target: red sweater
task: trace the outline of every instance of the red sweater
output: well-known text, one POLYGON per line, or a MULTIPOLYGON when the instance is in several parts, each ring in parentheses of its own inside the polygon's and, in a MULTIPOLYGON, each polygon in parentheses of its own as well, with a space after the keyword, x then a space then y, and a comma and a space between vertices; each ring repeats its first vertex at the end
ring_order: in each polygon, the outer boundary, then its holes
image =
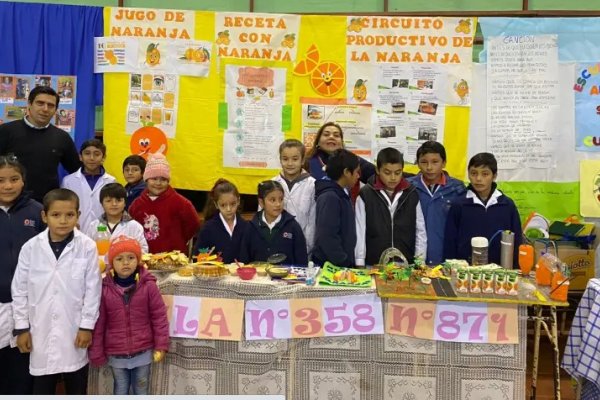
POLYGON ((171 186, 154 200, 150 199, 147 188, 129 207, 129 214, 144 227, 144 234, 148 244, 150 253, 157 253, 178 250, 187 255, 187 243, 196 233, 200 225, 197 213, 191 202, 176 192, 171 186))

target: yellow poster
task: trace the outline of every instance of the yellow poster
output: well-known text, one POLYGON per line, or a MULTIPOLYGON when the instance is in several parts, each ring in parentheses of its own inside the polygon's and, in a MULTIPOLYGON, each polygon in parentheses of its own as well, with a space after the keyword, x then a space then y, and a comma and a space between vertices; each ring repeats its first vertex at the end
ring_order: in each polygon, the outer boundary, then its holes
POLYGON ((600 217, 600 160, 582 160, 580 163, 580 214, 585 217, 600 217))

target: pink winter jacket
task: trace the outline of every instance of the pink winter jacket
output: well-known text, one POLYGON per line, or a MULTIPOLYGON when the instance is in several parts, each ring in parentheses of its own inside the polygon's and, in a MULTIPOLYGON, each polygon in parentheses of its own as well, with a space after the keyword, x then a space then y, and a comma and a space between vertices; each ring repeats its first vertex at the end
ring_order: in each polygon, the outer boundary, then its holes
POLYGON ((167 351, 169 344, 169 324, 167 318, 167 310, 156 283, 156 278, 144 268, 140 268, 139 279, 132 294, 130 295, 129 304, 125 304, 123 293, 123 289, 115 284, 110 271, 103 280, 101 301, 99 315, 93 333, 92 343, 89 349, 89 358, 92 365, 99 366, 105 364, 109 355, 132 355, 148 350, 160 350, 167 351))

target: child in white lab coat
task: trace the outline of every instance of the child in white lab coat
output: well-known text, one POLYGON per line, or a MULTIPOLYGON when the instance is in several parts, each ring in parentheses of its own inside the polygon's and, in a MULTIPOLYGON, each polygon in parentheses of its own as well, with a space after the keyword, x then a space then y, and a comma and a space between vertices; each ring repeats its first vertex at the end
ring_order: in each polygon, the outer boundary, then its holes
POLYGON ((101 279, 98 262, 98 255, 95 242, 76 229, 80 201, 75 193, 66 189, 55 189, 44 195, 42 217, 48 228, 25 243, 22 248, 11 287, 15 328, 14 332, 19 350, 24 353, 30 352, 30 373, 34 376, 33 393, 41 395, 55 394, 56 384, 61 374, 64 380, 66 394, 86 395, 88 364, 87 347, 91 344, 92 331, 99 314, 101 279))
POLYGON ((100 190, 108 183, 117 182, 113 176, 106 173, 103 164, 106 157, 106 146, 99 139, 92 139, 84 142, 80 149, 80 159, 83 165, 79 170, 67 176, 63 179, 61 187, 71 190, 77 194, 79 198, 80 206, 79 228, 83 231, 87 231, 89 224, 100 217, 103 213, 103 209, 99 198, 100 190))

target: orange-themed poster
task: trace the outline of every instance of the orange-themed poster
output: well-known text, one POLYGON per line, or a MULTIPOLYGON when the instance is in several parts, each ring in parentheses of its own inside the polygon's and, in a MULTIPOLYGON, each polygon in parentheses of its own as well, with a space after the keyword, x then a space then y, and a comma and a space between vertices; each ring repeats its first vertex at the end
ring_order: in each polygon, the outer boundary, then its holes
POLYGON ((215 14, 215 34, 214 41, 217 46, 219 57, 223 57, 270 60, 275 61, 295 61, 298 41, 301 17, 298 15, 276 14, 246 13, 219 12, 215 14))

